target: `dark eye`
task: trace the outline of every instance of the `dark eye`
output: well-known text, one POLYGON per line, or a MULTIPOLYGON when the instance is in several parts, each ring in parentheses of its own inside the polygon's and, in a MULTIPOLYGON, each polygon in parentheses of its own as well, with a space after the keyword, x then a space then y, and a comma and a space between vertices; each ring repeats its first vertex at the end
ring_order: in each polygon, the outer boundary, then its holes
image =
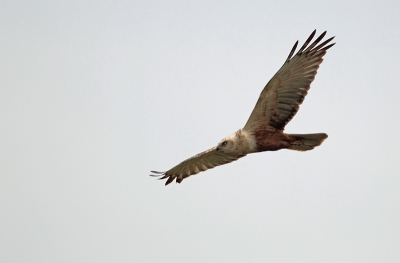
POLYGON ((229 142, 226 141, 225 140, 222 144, 222 146, 224 146, 229 142))

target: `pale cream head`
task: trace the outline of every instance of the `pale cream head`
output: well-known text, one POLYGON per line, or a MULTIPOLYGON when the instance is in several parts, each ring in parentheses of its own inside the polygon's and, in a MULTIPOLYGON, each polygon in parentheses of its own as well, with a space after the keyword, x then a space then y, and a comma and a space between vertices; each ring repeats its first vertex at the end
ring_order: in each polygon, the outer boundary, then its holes
POLYGON ((234 133, 226 137, 219 142, 217 146, 217 151, 221 151, 225 153, 235 153, 236 147, 236 142, 237 138, 236 137, 236 133, 234 133))

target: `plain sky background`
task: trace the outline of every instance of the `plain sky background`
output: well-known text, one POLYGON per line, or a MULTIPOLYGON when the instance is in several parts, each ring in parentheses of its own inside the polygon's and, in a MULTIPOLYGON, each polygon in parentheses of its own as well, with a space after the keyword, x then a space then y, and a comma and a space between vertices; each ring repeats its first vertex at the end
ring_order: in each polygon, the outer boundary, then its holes
POLYGON ((399 158, 400 80, 400 1, 309 1, 1 1, 0 6, 0 262, 329 262, 400 262, 400 162, 399 158), (321 146, 310 152, 282 151, 250 155, 236 162, 210 170, 169 186, 148 176, 150 170, 166 171, 185 159, 214 146, 224 137, 243 127, 263 87, 284 62, 297 39, 301 45, 315 28, 318 35, 327 29, 327 38, 334 35, 336 44, 326 55, 308 95, 298 113, 286 128, 289 133, 325 132, 330 136, 321 146))

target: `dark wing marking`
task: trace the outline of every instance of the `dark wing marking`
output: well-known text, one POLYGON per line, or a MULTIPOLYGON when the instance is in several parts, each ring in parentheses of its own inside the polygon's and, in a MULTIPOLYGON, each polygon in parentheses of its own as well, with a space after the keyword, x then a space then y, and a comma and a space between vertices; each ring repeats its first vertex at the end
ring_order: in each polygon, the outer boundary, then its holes
POLYGON ((299 41, 296 42, 283 66, 278 71, 265 87, 261 93, 256 105, 243 129, 246 130, 251 130, 253 126, 260 125, 271 126, 277 129, 283 130, 287 123, 294 117, 308 92, 311 83, 314 79, 320 65, 327 50, 336 43, 325 46, 335 37, 332 37, 317 46, 318 43, 322 40, 326 33, 326 31, 319 36, 307 49, 307 47, 315 35, 315 29, 299 51, 293 56, 299 41))

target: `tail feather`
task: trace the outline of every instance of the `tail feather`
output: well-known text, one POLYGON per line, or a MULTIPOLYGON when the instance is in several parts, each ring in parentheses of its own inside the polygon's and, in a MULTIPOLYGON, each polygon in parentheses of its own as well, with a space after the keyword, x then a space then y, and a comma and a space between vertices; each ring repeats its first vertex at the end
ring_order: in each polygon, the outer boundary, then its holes
POLYGON ((318 146, 322 144, 322 143, 328 136, 327 134, 323 133, 317 133, 315 134, 288 134, 288 135, 296 140, 291 143, 291 146, 287 149, 301 151, 306 151, 311 150, 318 146))

